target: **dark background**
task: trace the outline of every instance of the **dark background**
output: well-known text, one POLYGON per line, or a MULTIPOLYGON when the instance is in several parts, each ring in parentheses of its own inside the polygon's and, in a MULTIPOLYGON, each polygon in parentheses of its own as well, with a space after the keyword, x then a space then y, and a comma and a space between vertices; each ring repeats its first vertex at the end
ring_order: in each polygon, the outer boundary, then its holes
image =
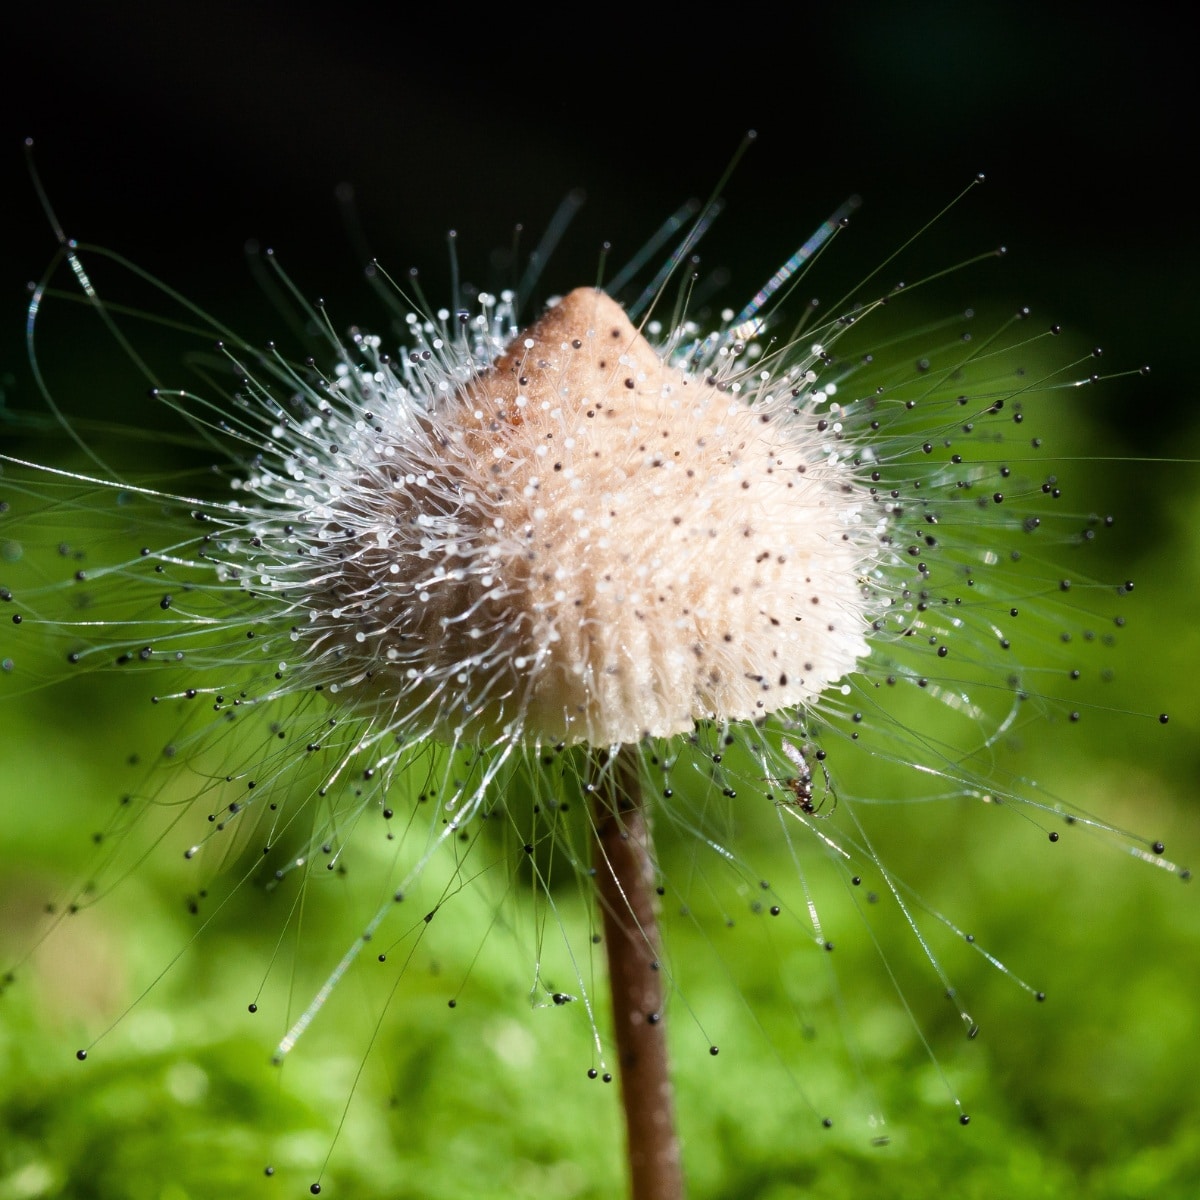
POLYGON ((355 298, 361 254, 347 237, 333 192, 350 182, 369 247, 395 273, 420 265, 435 304, 446 295, 445 231, 455 227, 469 274, 524 221, 529 248, 570 189, 585 188, 588 196, 546 283, 561 288, 594 279, 600 241, 614 242, 613 263, 622 262, 683 199, 709 194, 748 127, 761 134, 724 191, 731 205, 701 252, 732 273, 731 302, 740 302, 850 193, 866 202, 836 257, 847 278, 878 263, 981 169, 989 178, 933 237, 937 261, 1006 242, 1011 259, 987 286, 1104 344, 1113 369, 1151 362, 1155 374, 1133 390, 1109 389, 1095 403, 1134 448, 1163 453, 1195 411, 1190 348, 1198 236, 1187 170, 1198 140, 1193 69, 1181 31, 1143 4, 1118 19, 1037 5, 863 4, 790 9, 786 19, 724 7, 716 20, 679 9, 667 24, 634 9, 515 9, 478 19, 461 6, 184 4, 170 11, 119 2, 102 6, 32 5, 7 18, 0 85, 0 168, 8 213, 0 290, 0 365, 17 378, 13 406, 21 408, 23 282, 40 275, 55 245, 22 164, 21 139, 32 135, 45 185, 69 235, 117 250, 226 316, 261 304, 241 255, 248 237, 273 246, 307 293, 355 298))

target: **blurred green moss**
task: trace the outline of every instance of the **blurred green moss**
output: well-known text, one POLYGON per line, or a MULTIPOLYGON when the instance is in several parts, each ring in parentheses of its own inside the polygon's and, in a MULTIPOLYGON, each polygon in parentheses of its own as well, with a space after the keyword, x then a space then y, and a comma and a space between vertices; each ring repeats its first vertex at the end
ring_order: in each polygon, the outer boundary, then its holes
MULTIPOLYGON (((276 980, 258 1014, 247 1013, 289 915, 289 897, 248 885, 220 907, 198 903, 175 850, 161 846, 121 871, 121 886, 37 944, 46 900, 65 893, 97 853, 92 839, 129 783, 128 749, 159 737, 143 693, 118 676, 95 676, 52 691, 28 690, 20 669, 0 679, 0 962, 19 962, 0 1007, 0 1200, 181 1200, 301 1193, 320 1174, 325 1194, 365 1200, 616 1196, 624 1185, 615 1089, 585 1077, 594 1057, 584 1004, 528 1003, 535 962, 576 990, 557 924, 586 949, 591 918, 578 889, 563 888, 539 928, 525 877, 501 871, 466 888, 434 920, 395 993, 362 970, 345 980, 281 1070, 268 1062, 275 1044, 345 948, 348 881, 314 887, 301 927, 310 971, 276 980), (84 1064, 73 1052, 113 1026, 84 1064)), ((825 956, 795 915, 755 911, 753 889, 731 892, 732 928, 708 914, 682 913, 696 850, 685 828, 659 827, 679 1111, 693 1200, 842 1200, 851 1195, 1185 1200, 1200 1171, 1194 1044, 1200 929, 1193 888, 1121 853, 1115 841, 1076 827, 1055 846, 1023 812, 957 801, 881 814, 885 856, 906 883, 1049 998, 1042 1005, 935 920, 925 920, 932 946, 982 1030, 969 1040, 918 943, 896 911, 869 913, 875 941, 846 891, 816 863, 807 881, 837 949, 825 956), (961 1128, 950 1094, 958 1094, 973 1120, 961 1128)), ((1163 838, 1172 854, 1195 849, 1195 741, 1200 705, 1188 665, 1200 661, 1192 599, 1200 589, 1200 509, 1195 468, 1109 462, 1081 407, 1063 413, 1062 441, 1097 457, 1068 467, 1084 496, 1159 487, 1170 471, 1173 526, 1088 564, 1092 574, 1129 569, 1139 583, 1110 705, 1063 739, 1026 725, 1021 756, 1002 760, 1116 825, 1163 838), (1152 718, 1161 707, 1174 715, 1169 737, 1152 718)), ((798 867, 768 805, 738 831, 763 877, 796 882, 798 867)), ((604 1029, 603 980, 594 961, 580 967, 604 1029)), ((912 790, 896 764, 870 786, 912 790)))
MULTIPOLYGON (((904 877, 1050 997, 1041 1005, 952 938, 936 949, 983 1030, 969 1042, 915 942, 896 921, 879 925, 887 968, 904 984, 917 1024, 905 1017, 868 936, 845 901, 814 873, 815 898, 838 937, 836 988, 812 942, 746 906, 731 930, 683 917, 671 892, 664 898, 680 1113, 694 1197, 1003 1196, 1131 1199, 1192 1196, 1198 1155, 1194 1068, 1195 974, 1200 933, 1193 890, 1077 829, 1055 846, 1017 813, 932 805, 905 823, 920 845, 907 848, 904 877), (853 1121, 820 1127, 826 1111, 887 1114, 890 1145, 876 1148, 853 1121), (961 1129, 941 1075, 973 1115, 961 1129)), ((348 978, 281 1071, 267 1063, 284 1014, 246 1012, 248 989, 264 972, 274 932, 261 891, 244 890, 190 946, 193 928, 175 859, 153 856, 99 904, 67 922, 19 970, 0 1002, 0 1200, 45 1197, 148 1199, 296 1194, 319 1172, 346 1109, 324 1179, 325 1194, 361 1197, 613 1197, 622 1187, 615 1091, 585 1077, 590 1033, 581 1005, 528 1005, 535 937, 489 887, 457 896, 395 996, 348 978), (112 1021, 117 1023, 84 1064, 72 1053, 112 1021)), ((6 704, 0 775, 4 780, 0 944, 8 960, 22 953, 39 925, 41 904, 63 888, 94 852, 88 833, 128 769, 103 707, 119 702, 119 679, 21 697, 6 704)), ((1162 835, 1170 850, 1194 848, 1194 805, 1179 789, 1191 770, 1192 743, 1132 717, 1123 741, 1088 734, 1030 749, 1032 773, 1115 822, 1162 835)), ((1133 697, 1174 695, 1186 722, 1196 703, 1178 667, 1198 561, 1195 545, 1179 539, 1142 573, 1155 605, 1128 629, 1142 663, 1133 697)), ((750 829, 756 863, 782 879, 797 869, 784 848, 750 829)), ((551 923, 560 919, 585 944, 588 917, 579 898, 565 894, 551 923)), ((336 895, 330 915, 315 914, 305 938, 336 938, 336 895)), ((688 849, 664 829, 667 883, 688 849)), ((335 939, 320 957, 331 963, 342 948, 335 939)))

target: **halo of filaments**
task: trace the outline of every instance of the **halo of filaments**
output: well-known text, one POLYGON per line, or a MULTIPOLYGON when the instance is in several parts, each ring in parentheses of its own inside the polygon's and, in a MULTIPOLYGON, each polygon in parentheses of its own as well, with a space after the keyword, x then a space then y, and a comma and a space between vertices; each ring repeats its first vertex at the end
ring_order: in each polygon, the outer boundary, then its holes
MULTIPOLYGON (((1110 642, 1127 584, 1099 585, 1057 565, 1066 545, 1085 546, 1109 520, 1063 508, 1058 479, 1035 472, 1041 442, 1024 421, 1095 375, 1092 360, 1058 365, 1024 311, 977 339, 971 311, 894 337, 876 353, 843 352, 886 297, 819 322, 759 304, 706 330, 689 317, 634 322, 605 292, 588 287, 566 293, 523 329, 514 293, 479 293, 472 309, 407 312, 399 351, 365 331, 338 338, 323 312, 310 312, 325 354, 300 362, 224 335, 215 355, 236 381, 226 394, 155 390, 220 455, 214 483, 189 495, 94 468, 11 473, 5 518, 72 532, 26 584, 0 590, 18 623, 3 667, 19 687, 83 669, 162 669, 155 701, 185 710, 165 755, 195 768, 188 798, 208 810, 207 827, 188 831, 187 856, 258 812, 263 855, 276 878, 339 860, 362 816, 433 798, 443 821, 390 868, 396 901, 428 870, 434 848, 513 799, 515 778, 549 821, 569 784, 587 793, 614 747, 634 744, 658 811, 730 863, 730 808, 673 804, 673 780, 684 774, 727 798, 757 793, 855 885, 868 867, 914 928, 917 900, 894 880, 847 797, 871 798, 861 759, 906 765, 888 799, 1020 800, 1035 814, 1081 822, 1169 869, 1159 846, 1110 828, 1043 790, 1033 797, 995 761, 1000 740, 1032 720, 1077 720, 1073 684, 1110 642), (1022 637, 1037 649, 1038 667, 1021 668, 1022 637), (38 660, 38 633, 56 665, 38 660)), ((386 917, 387 904, 368 919, 336 978, 386 917)), ((586 876, 587 849, 569 851, 571 871, 586 876)), ((831 947, 809 901, 813 944, 831 947)), ((281 1044, 290 1050, 315 1008, 281 1044)))
MULTIPOLYGON (((186 513, 201 532, 74 571, 72 604, 100 615, 71 622, 36 607, 53 589, 16 595, 30 621, 68 641, 71 665, 174 664, 190 683, 155 699, 215 697, 218 709, 236 680, 241 707, 322 690, 397 744, 609 747, 778 716, 785 725, 839 708, 855 670, 900 658, 946 657, 955 639, 977 654, 981 637, 1009 649, 996 601, 1014 600, 1015 531, 1047 541, 1039 501, 1059 495, 1055 478, 1014 480, 1004 459, 1026 395, 1077 380, 996 378, 996 345, 974 346, 970 332, 951 340, 935 373, 925 358, 880 384, 870 354, 854 364, 835 359, 836 343, 874 304, 805 334, 779 338, 765 320, 737 321, 705 336, 691 321, 639 330, 604 292, 586 287, 567 294, 521 332, 513 293, 479 295, 477 312, 407 313, 408 344, 392 357, 379 336, 355 331, 344 341, 326 327, 333 369, 224 341, 216 347, 241 382, 222 400, 157 387, 154 394, 229 453, 227 498, 178 497, 113 478, 73 478, 186 513), (247 691, 235 667, 259 676, 247 691), (865 375, 875 386, 846 395, 865 375)), ((1068 585, 1036 564, 1021 587, 1038 596, 1068 585)), ((1102 520, 1092 514, 1068 531, 1072 540, 1090 540, 1102 520)), ((899 662, 901 676, 928 685, 929 668, 899 662)))

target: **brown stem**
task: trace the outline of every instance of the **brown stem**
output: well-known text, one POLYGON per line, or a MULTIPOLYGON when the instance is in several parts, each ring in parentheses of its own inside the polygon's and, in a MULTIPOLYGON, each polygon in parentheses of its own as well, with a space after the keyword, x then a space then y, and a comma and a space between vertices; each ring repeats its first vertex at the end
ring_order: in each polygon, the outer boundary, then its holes
POLYGON ((683 1200, 684 1187, 666 1043, 652 839, 643 806, 636 748, 624 746, 608 761, 604 784, 595 801, 595 866, 598 895, 603 915, 621 1092, 625 1113, 631 1200, 683 1200))

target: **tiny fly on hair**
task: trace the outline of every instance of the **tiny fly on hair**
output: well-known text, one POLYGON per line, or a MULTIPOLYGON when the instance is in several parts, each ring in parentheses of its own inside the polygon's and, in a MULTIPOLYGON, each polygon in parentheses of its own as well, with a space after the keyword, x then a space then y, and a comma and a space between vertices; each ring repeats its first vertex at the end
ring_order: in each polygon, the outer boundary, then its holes
POLYGON ((824 762, 824 754, 808 746, 802 748, 784 740, 781 744, 783 752, 796 768, 797 775, 776 782, 787 788, 795 798, 795 803, 804 813, 829 817, 837 806, 837 799, 828 770, 824 762), (807 753, 814 754, 820 764, 825 783, 824 794, 819 802, 814 802, 812 771, 808 763, 807 753), (833 798, 828 812, 821 813, 828 798, 833 798))

